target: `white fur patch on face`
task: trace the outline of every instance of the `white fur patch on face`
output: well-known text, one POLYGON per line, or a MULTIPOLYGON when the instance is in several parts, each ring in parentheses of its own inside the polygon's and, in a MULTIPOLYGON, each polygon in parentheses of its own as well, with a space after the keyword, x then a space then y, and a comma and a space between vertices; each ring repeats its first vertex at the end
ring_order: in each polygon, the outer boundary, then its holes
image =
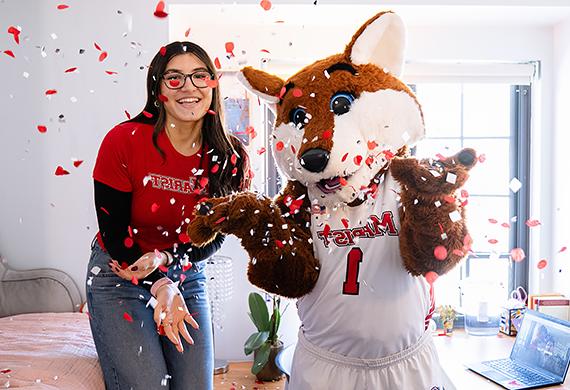
POLYGON ((301 147, 304 136, 304 131, 295 127, 292 123, 282 123, 273 130, 272 145, 273 153, 277 166, 282 174, 289 179, 294 179, 303 182, 306 180, 303 176, 304 173, 297 157, 297 153, 301 147))

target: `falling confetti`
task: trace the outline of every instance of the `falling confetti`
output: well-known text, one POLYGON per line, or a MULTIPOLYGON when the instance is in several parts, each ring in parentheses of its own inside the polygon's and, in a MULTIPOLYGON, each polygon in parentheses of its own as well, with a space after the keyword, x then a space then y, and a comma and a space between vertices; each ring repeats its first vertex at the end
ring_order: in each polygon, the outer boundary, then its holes
POLYGON ((566 251, 567 247, 565 246, 563 246, 558 252, 558 253, 562 253, 562 252, 566 251))
POLYGON ((516 178, 514 178, 510 181, 509 186, 509 187, 513 193, 515 193, 519 191, 522 186, 522 183, 516 178))
POLYGON ((546 259, 542 259, 538 262, 537 267, 539 269, 544 269, 548 264, 548 263, 546 259))
POLYGON ((59 4, 58 6, 57 4, 57 9, 60 10, 64 10, 68 8, 69 8, 69 6, 65 4, 59 4))
POLYGON ((447 257, 447 250, 444 246, 440 245, 434 248, 434 256, 436 259, 441 261, 446 259, 447 257))
POLYGON ((284 143, 282 141, 278 141, 275 146, 277 151, 282 151, 284 148, 284 143))
POLYGON ((520 262, 526 257, 525 254, 524 250, 521 248, 513 248, 510 253, 510 256, 514 262, 520 262))
POLYGON ((20 43, 19 38, 19 36, 21 32, 17 27, 11 26, 8 29, 8 33, 13 35, 13 38, 17 45, 18 44, 20 43))
POLYGON ((216 57, 214 61, 214 64, 217 69, 221 69, 221 65, 220 61, 218 57, 216 57))
POLYGON ((153 203, 151 206, 151 212, 154 213, 158 211, 156 210, 158 210, 160 206, 156 203, 153 203))
POLYGON ((190 242, 190 238, 187 233, 183 233, 185 232, 181 233, 180 233, 178 237, 181 242, 184 243, 188 243, 190 242))
POLYGON ((332 130, 328 129, 324 131, 322 135, 322 139, 328 139, 332 138, 332 130))
POLYGON ((67 69, 63 72, 66 73, 70 73, 74 72, 79 68, 75 67, 72 67, 67 69))
POLYGON ((105 51, 103 52, 99 55, 99 59, 98 57, 99 62, 103 62, 107 57, 108 55, 109 54, 105 51))
POLYGON ((164 57, 166 54, 166 47, 162 46, 164 47, 161 47, 159 51, 160 55, 164 57))
POLYGON ((165 7, 165 2, 163 1, 159 1, 154 12, 154 16, 158 18, 164 18, 168 16, 168 15, 169 14, 164 11, 165 7))
POLYGON ((55 171, 55 175, 58 176, 68 175, 70 173, 61 166, 58 166, 55 171))
POLYGON ((270 10, 272 6, 272 5, 271 1, 267 0, 263 0, 260 2, 260 6, 266 11, 270 10))
POLYGON ((436 272, 432 271, 430 271, 425 274, 425 278, 427 282, 431 285, 436 281, 439 276, 436 272))
POLYGON ((73 164, 75 168, 76 166, 76 168, 80 166, 84 161, 82 160, 73 160, 73 164))
POLYGON ((495 219, 490 218, 488 219, 489 223, 494 224, 498 223, 499 222, 495 219))
POLYGON ((134 244, 134 240, 130 237, 126 237, 123 242, 125 247, 127 248, 131 248, 134 244))
POLYGON ((46 133, 47 131, 47 127, 43 125, 38 125, 37 128, 40 133, 46 133))
POLYGON ((130 314, 126 312, 123 313, 123 317, 126 321, 130 322, 133 322, 133 320, 130 314))
POLYGON ((185 31, 184 36, 187 38, 189 36, 191 29, 192 28, 189 28, 185 31))
POLYGON ((225 44, 225 48, 226 52, 232 56, 233 57, 235 56, 233 52, 235 46, 233 42, 226 42, 225 44))
POLYGON ((15 57, 14 53, 10 50, 4 50, 3 52, 7 55, 13 58, 15 58, 15 57))
POLYGON ((532 220, 530 219, 525 222, 525 224, 529 227, 535 227, 541 225, 540 221, 536 220, 532 220))
POLYGON ((296 97, 301 97, 303 94, 302 90, 299 88, 294 88, 292 91, 293 96, 296 97))

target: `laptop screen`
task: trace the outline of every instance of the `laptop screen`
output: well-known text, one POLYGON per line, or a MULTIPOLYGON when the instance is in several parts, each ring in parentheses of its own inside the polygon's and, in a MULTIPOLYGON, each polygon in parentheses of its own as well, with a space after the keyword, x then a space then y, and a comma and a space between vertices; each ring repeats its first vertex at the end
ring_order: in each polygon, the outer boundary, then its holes
POLYGON ((563 321, 529 310, 526 310, 521 328, 516 338, 515 344, 511 353, 511 359, 519 363, 523 363, 536 369, 545 370, 556 377, 561 379, 564 377, 570 361, 570 323, 563 321))

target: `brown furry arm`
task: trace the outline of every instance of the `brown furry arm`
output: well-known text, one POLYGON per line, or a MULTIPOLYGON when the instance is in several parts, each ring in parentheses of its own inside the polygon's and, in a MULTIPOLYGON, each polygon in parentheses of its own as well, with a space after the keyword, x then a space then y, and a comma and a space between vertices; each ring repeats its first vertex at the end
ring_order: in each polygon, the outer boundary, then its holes
POLYGON ((314 255, 310 238, 310 215, 307 209, 310 205, 307 199, 301 193, 304 187, 297 183, 291 181, 282 194, 273 201, 263 196, 246 192, 223 198, 211 199, 201 205, 195 220, 188 226, 188 234, 195 244, 202 245, 212 239, 217 232, 236 235, 250 256, 250 262, 248 268, 248 277, 251 283, 269 292, 292 298, 303 296, 314 287, 319 274, 319 264, 314 255))
POLYGON ((476 164, 476 152, 472 149, 464 149, 455 155, 440 161, 423 160, 419 162, 414 158, 394 159, 391 164, 391 173, 402 186, 401 197, 402 206, 400 212, 401 223, 400 248, 406 269, 413 275, 424 275, 431 270, 441 276, 449 271, 466 255, 471 243, 465 221, 464 208, 452 194, 463 185, 468 177, 468 171, 476 164), (446 249, 439 248, 438 254, 442 258, 437 260, 434 252, 439 245, 446 249), (451 218, 459 215, 459 219, 454 222, 451 218))

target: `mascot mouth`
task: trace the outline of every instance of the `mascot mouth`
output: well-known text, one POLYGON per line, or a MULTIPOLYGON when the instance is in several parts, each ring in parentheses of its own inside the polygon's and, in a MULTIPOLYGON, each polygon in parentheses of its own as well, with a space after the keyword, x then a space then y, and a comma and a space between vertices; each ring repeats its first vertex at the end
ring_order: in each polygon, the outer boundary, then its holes
POLYGON ((326 194, 330 194, 337 191, 341 188, 343 180, 346 184, 346 181, 350 176, 341 177, 337 176, 327 179, 323 179, 316 183, 317 188, 326 194))

